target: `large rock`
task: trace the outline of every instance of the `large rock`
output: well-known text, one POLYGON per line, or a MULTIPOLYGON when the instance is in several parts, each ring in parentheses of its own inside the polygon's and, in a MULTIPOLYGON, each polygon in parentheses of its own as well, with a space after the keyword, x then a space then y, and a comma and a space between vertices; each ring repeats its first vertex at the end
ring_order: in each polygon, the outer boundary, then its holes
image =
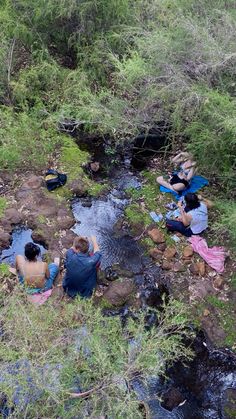
POLYGON ((163 232, 156 228, 153 229, 148 232, 149 237, 156 243, 158 244, 166 242, 165 241, 165 237, 163 233, 163 232))
POLYGON ((173 270, 174 266, 175 265, 171 262, 167 260, 163 260, 162 265, 162 269, 167 270, 173 270))
POLYGON ((5 248, 8 248, 10 245, 11 239, 11 235, 3 230, 0 230, 0 248, 1 250, 5 248))
POLYGON ((17 225, 23 222, 23 217, 21 213, 16 209, 14 208, 10 208, 5 211, 3 222, 3 224, 5 219, 7 224, 8 223, 11 225, 17 225))
POLYGON ((153 248, 149 250, 149 255, 155 260, 159 261, 161 260, 163 255, 162 251, 157 248, 153 248))
POLYGON ((136 291, 136 288, 132 280, 128 279, 126 279, 121 281, 111 282, 108 288, 105 292, 104 295, 104 299, 111 305, 117 307, 121 306, 128 302, 136 291))
POLYGON ((56 225, 58 230, 66 230, 71 228, 75 223, 75 221, 73 217, 65 216, 67 217, 57 217, 56 221, 56 225))
POLYGON ((179 406, 179 404, 184 402, 185 399, 182 393, 176 388, 169 388, 162 396, 162 401, 161 405, 166 409, 170 411, 171 411, 178 406, 179 406))
POLYGON ((37 189, 43 186, 44 185, 44 181, 43 178, 35 175, 32 176, 31 175, 27 182, 26 182, 21 186, 25 189, 37 189))
POLYGON ((224 278, 219 276, 218 276, 213 280, 213 284, 214 288, 218 289, 220 289, 218 290, 223 289, 224 285, 224 278))
POLYGON ((87 191, 87 188, 83 182, 79 179, 75 180, 73 180, 68 183, 68 187, 69 189, 72 193, 73 194, 78 197, 85 195, 87 191))
POLYGON ((185 247, 183 251, 183 258, 191 258, 194 252, 192 246, 189 245, 185 247))
POLYGON ((76 234, 70 230, 68 231, 67 231, 65 236, 61 238, 62 245, 64 248, 69 249, 73 244, 74 239, 76 236, 76 234))
POLYGON ((168 246, 165 250, 164 253, 164 257, 169 260, 171 260, 176 254, 176 248, 172 246, 168 246))

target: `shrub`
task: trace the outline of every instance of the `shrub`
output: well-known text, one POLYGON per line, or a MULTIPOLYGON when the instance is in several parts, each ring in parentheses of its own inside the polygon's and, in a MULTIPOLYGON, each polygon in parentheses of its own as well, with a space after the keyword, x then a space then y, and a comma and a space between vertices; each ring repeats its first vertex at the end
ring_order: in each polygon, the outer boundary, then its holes
POLYGON ((0 375, 5 378, 1 381, 1 389, 8 398, 8 404, 12 406, 17 391, 18 403, 13 414, 23 418, 25 409, 29 418, 46 417, 72 417, 75 412, 83 417, 90 417, 106 414, 112 417, 141 417, 138 409, 139 403, 132 388, 132 379, 138 376, 144 381, 151 375, 161 374, 176 359, 185 359, 191 357, 191 352, 183 343, 183 337, 189 334, 187 327, 188 322, 183 305, 172 300, 162 314, 156 313, 159 318, 159 327, 148 330, 145 326, 145 314, 136 312, 134 320, 130 319, 124 329, 118 317, 103 317, 101 309, 94 306, 91 301, 79 300, 72 303, 62 302, 56 310, 53 304, 46 304, 37 309, 26 301, 24 294, 17 290, 8 298, 0 316, 4 331, 4 338, 1 343, 0 353, 2 364, 0 375), (88 399, 78 398, 72 401, 69 393, 75 391, 76 384, 79 392, 89 390, 88 399), (11 367, 16 373, 16 380, 10 373, 6 373, 6 363, 10 363, 11 367), (16 307, 19 315, 15 316, 16 307))

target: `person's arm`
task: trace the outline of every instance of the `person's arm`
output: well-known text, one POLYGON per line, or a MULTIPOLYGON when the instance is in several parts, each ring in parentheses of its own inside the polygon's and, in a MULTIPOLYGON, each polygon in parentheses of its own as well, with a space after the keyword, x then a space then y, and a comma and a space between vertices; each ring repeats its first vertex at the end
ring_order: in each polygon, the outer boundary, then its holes
POLYGON ((189 226, 189 225, 191 222, 192 218, 191 214, 185 212, 183 207, 181 203, 179 202, 178 201, 178 206, 180 210, 180 218, 185 227, 189 226))
POLYGON ((91 236, 91 241, 93 245, 94 253, 97 252, 101 251, 100 250, 100 248, 97 242, 96 237, 97 236, 91 236))
POLYGON ((46 279, 49 279, 50 275, 49 268, 48 269, 48 265, 49 264, 45 263, 46 267, 45 268, 45 275, 46 279))

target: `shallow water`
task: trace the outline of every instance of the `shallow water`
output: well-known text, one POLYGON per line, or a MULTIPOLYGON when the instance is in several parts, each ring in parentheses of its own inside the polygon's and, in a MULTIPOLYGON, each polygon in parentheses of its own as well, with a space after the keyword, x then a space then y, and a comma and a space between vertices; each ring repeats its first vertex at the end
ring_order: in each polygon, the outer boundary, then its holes
POLYGON ((89 202, 87 198, 75 200, 72 205, 72 209, 76 222, 73 231, 77 234, 87 236, 96 235, 101 251, 103 255, 101 268, 104 269, 116 263, 127 269, 131 269, 135 273, 141 271, 142 267, 142 262, 141 260, 143 251, 126 230, 122 230, 117 233, 114 228, 115 224, 120 218, 124 217, 124 208, 128 205, 129 201, 125 193, 125 189, 132 187, 141 187, 138 180, 135 176, 129 175, 119 177, 114 180, 115 188, 104 198, 91 199, 89 202))
MULTIPOLYGON (((33 242, 32 237, 32 230, 21 226, 14 229, 12 233, 12 241, 11 246, 7 249, 3 250, 0 256, 0 263, 3 262, 14 266, 15 262, 16 255, 24 255, 24 248, 25 244, 29 242, 33 242)), ((38 244, 38 247, 39 245, 41 251, 41 255, 45 254, 46 250, 44 247, 38 244)))

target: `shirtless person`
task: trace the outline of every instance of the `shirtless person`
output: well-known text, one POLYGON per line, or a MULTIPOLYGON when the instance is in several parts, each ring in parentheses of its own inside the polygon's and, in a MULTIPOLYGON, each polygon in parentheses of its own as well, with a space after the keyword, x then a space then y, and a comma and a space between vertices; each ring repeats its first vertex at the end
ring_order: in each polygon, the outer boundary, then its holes
POLYGON ((196 163, 197 162, 193 161, 191 154, 187 152, 181 152, 171 160, 176 164, 176 163, 180 164, 178 172, 174 174, 170 177, 169 182, 165 180, 163 176, 159 176, 156 180, 160 185, 165 187, 176 192, 180 192, 187 188, 196 170, 196 163))
POLYGON ((25 245, 25 256, 19 255, 16 256, 16 268, 19 278, 20 283, 23 284, 26 288, 27 293, 31 294, 46 291, 52 288, 54 280, 58 274, 59 270, 59 262, 59 258, 55 258, 55 263, 48 264, 37 259, 40 254, 40 248, 35 244, 30 242, 25 245))

